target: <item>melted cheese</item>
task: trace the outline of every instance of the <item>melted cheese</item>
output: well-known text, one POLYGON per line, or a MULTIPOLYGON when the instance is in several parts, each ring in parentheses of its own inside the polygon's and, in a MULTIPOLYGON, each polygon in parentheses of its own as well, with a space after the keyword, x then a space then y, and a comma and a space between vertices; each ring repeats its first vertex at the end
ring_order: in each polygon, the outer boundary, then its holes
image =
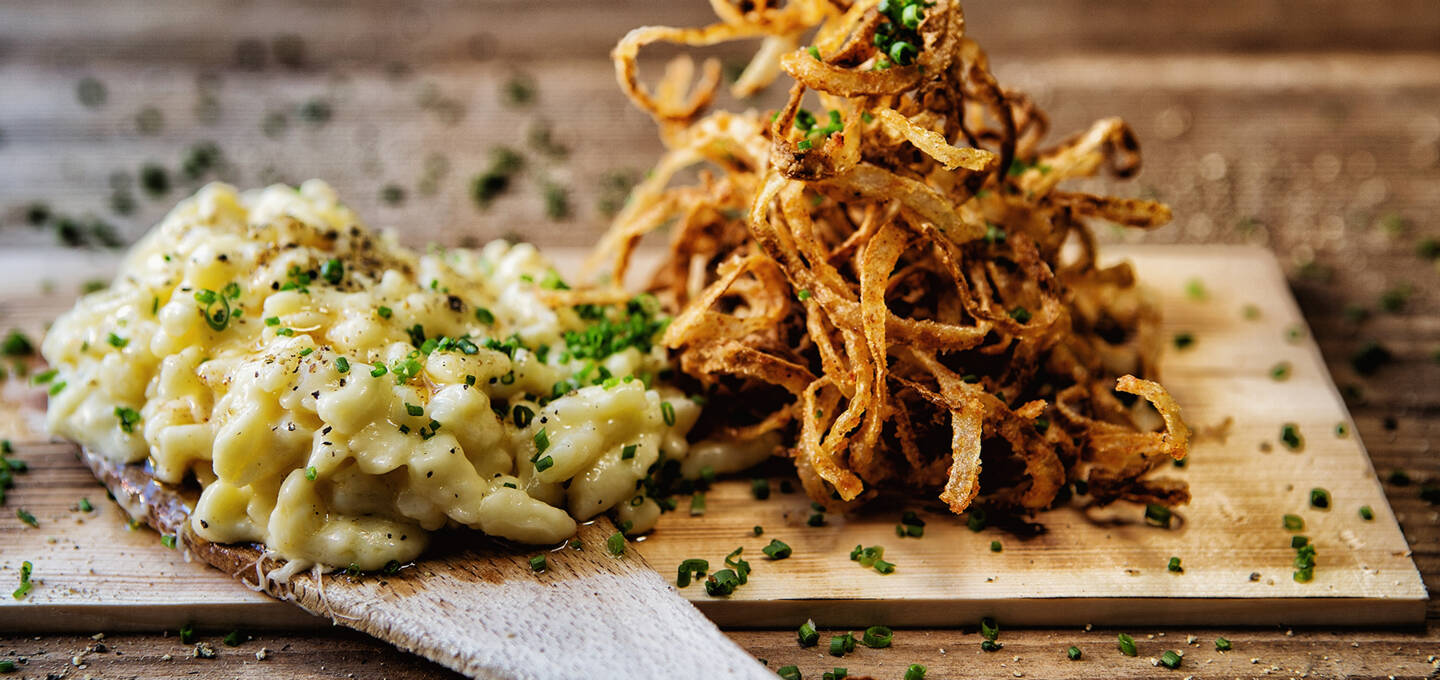
POLYGON ((614 507, 635 533, 651 527, 661 509, 636 489, 660 455, 683 460, 690 448, 685 435, 698 416, 698 407, 674 388, 649 389, 643 379, 665 369, 665 353, 644 343, 583 361, 573 356, 565 335, 592 325, 573 308, 546 304, 544 282, 555 277, 549 264, 531 246, 491 243, 481 249, 414 253, 364 228, 327 185, 311 180, 296 190, 282 185, 244 194, 215 183, 183 202, 130 252, 111 288, 85 296, 52 326, 41 349, 66 386, 50 400, 49 429, 122 463, 149 462, 157 479, 177 485, 192 477, 204 487, 190 520, 197 535, 214 542, 259 541, 289 560, 370 569, 417 558, 433 530, 459 525, 525 543, 553 543, 573 535, 577 523, 614 507))

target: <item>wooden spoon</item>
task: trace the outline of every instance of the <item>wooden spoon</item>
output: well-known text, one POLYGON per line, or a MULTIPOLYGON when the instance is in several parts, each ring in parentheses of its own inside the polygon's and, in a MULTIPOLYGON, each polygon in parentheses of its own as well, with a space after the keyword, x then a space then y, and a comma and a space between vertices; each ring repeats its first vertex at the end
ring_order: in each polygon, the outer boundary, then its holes
POLYGON ((617 557, 608 552, 605 541, 616 530, 608 520, 598 520, 579 528, 580 549, 522 551, 458 534, 437 536, 431 551, 439 553, 393 575, 348 576, 305 571, 279 583, 264 574, 283 565, 251 545, 223 545, 206 542, 189 530, 187 519, 194 500, 180 490, 156 481, 142 465, 117 465, 87 450, 80 457, 130 514, 165 535, 175 535, 186 550, 203 561, 266 593, 475 678, 767 678, 775 677, 672 589, 633 549, 617 557), (529 557, 545 553, 549 567, 539 574, 530 569, 529 557))

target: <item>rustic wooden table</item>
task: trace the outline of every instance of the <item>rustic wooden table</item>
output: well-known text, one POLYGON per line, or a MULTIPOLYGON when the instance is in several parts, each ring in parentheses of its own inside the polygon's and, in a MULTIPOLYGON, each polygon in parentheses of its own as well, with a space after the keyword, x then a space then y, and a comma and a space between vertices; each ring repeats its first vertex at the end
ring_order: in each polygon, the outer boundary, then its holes
MULTIPOLYGON (((624 30, 643 23, 697 24, 707 19, 703 2, 361 2, 193 0, 182 4, 123 0, 17 1, 0 4, 0 246, 7 250, 53 246, 59 237, 92 244, 134 239, 191 187, 215 177, 245 185, 323 176, 375 226, 393 227, 410 243, 456 243, 516 234, 543 245, 584 245, 597 236, 620 176, 642 172, 660 150, 649 120, 632 111, 615 88, 606 52, 624 30), (519 148, 529 159, 524 175, 485 211, 471 201, 469 183, 498 144, 519 148), (567 217, 546 216, 566 196, 567 217), (536 130, 549 130, 551 144, 537 142, 536 130)), ((1155 241, 1255 243, 1271 246, 1288 263, 1293 286, 1382 478, 1399 468, 1415 481, 1385 486, 1429 588, 1440 588, 1440 512, 1418 494, 1424 480, 1440 482, 1440 460, 1430 449, 1440 425, 1440 264, 1432 240, 1440 233, 1440 3, 1271 0, 1052 2, 974 2, 968 8, 970 31, 990 50, 1002 82, 1036 94, 1062 135, 1101 115, 1122 115, 1134 125, 1146 149, 1147 170, 1121 192, 1160 196, 1175 207, 1176 224, 1144 238, 1155 241), (1356 373, 1351 355, 1371 340, 1380 342, 1393 358, 1370 376, 1356 373)), ((840 661, 854 674, 898 679, 910 662, 928 665, 931 677, 1436 677, 1440 650, 1440 604, 1431 603, 1427 627, 1413 630, 1293 630, 1262 628, 1132 630, 1142 648, 1135 660, 1112 654, 1114 630, 1007 630, 1001 654, 982 654, 974 630, 901 630, 892 650, 857 654, 840 661), (1189 652, 1179 672, 1151 665, 1152 652, 1182 646, 1189 652), (1234 652, 1217 654, 1210 641, 1219 634, 1232 640, 1234 652), (1062 651, 1073 643, 1087 650, 1084 661, 1070 662, 1062 651)), ((26 657, 19 674, 30 677, 435 677, 445 670, 339 628, 324 635, 265 633, 210 660, 191 658, 173 635, 0 637, 0 660, 26 657)), ((807 678, 817 678, 838 660, 795 645, 793 631, 732 631, 734 639, 773 666, 797 663, 807 678)))

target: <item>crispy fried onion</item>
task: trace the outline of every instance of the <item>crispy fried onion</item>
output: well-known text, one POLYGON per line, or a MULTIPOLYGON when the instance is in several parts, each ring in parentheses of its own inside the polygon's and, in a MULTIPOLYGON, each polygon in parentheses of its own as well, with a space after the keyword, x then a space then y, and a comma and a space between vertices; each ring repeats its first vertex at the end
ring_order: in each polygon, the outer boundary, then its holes
POLYGON ((873 0, 850 3, 713 1, 721 22, 701 29, 641 28, 624 37, 614 54, 619 82, 632 99, 660 122, 669 151, 618 217, 590 263, 620 281, 642 236, 669 226, 670 248, 648 286, 675 315, 661 342, 677 355, 682 374, 711 395, 697 432, 716 437, 751 438, 781 432, 809 497, 830 507, 851 507, 886 489, 932 492, 957 514, 977 504, 1030 512, 1081 492, 1097 505, 1118 500, 1175 504, 1189 500, 1184 483, 1149 477, 1166 460, 1185 456, 1189 436, 1174 399, 1155 381, 1158 318, 1127 265, 1098 267, 1090 219, 1149 229, 1169 221, 1169 208, 1156 202, 1060 191, 1060 182, 1108 170, 1126 178, 1139 170, 1138 143, 1119 119, 1105 119, 1051 149, 1040 146, 1049 121, 1027 96, 1000 87, 953 0, 923 3, 923 20, 904 29, 873 0), (690 89, 694 67, 686 60, 671 68, 654 97, 635 77, 638 48, 659 41, 698 46, 751 37, 765 39, 742 80, 748 89, 773 78, 772 65, 796 80, 786 104, 772 114, 703 113, 717 86, 709 76, 690 89), (919 52, 898 60, 880 47, 899 36, 916 43, 919 52), (797 47, 800 35, 818 25, 811 47, 797 47), (823 115, 806 111, 807 98, 819 99, 823 115), (682 172, 699 179, 677 187, 682 172))

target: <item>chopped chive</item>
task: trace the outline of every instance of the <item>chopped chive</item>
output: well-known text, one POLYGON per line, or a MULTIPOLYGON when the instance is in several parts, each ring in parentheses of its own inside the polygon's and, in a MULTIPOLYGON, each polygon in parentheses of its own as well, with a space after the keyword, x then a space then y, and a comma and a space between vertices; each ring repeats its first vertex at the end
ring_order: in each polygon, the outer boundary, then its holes
POLYGON ((1331 502, 1330 495, 1328 491, 1322 488, 1311 488, 1309 497, 1311 506, 1318 509, 1329 509, 1331 502))
POLYGON ((662 416, 666 425, 673 427, 676 422, 676 417, 673 405, 667 401, 661 403, 661 408, 662 416))
POLYGON ((1081 659, 1082 655, 1082 651, 1076 646, 1072 646, 1067 649, 1067 655, 1069 659, 1073 661, 1081 659))
POLYGON ((542 453, 547 450, 550 444, 547 431, 546 429, 542 428, 532 438, 534 444, 537 450, 537 454, 542 453))
POLYGON ((994 640, 998 639, 999 629, 998 625, 994 619, 990 617, 984 617, 980 623, 980 631, 983 637, 989 640, 994 640))
POLYGON ((384 376, 387 372, 387 368, 381 363, 376 363, 369 374, 373 377, 379 377, 384 376))
POLYGON ((181 643, 186 645, 193 644, 196 640, 195 631, 191 625, 188 624, 181 627, 179 631, 179 639, 181 643))
POLYGON ((798 628, 798 640, 801 647, 810 647, 818 644, 819 634, 814 624, 813 620, 808 620, 798 628))
POLYGON ((755 525, 752 529, 753 534, 757 537, 763 535, 764 531, 763 527, 759 525, 755 525))
POLYGON ((807 525, 813 527, 825 526, 826 522, 825 514, 816 512, 810 515, 807 520, 807 525))
POLYGON ((337 285, 342 281, 344 274, 344 265, 339 259, 333 258, 323 263, 320 270, 320 276, 332 285, 337 285))
POLYGON ((314 352, 314 348, 307 347, 300 350, 298 353, 300 357, 305 357, 314 352))
POLYGON ((891 628, 884 626, 873 626, 866 629, 863 634, 861 641, 865 646, 875 649, 885 648, 890 646, 893 639, 894 633, 891 628))
POLYGON ((160 540, 161 544, 167 548, 172 549, 176 547, 176 535, 161 535, 160 540))
POLYGON ((912 664, 907 667, 903 680, 924 680, 927 672, 927 667, 920 664, 912 664))
POLYGON ((1032 317, 1031 313, 1023 306, 1016 306, 1008 312, 1010 317, 1017 322, 1021 324, 1028 323, 1032 317))
POLYGON ((969 510, 967 517, 967 526, 973 532, 980 532, 985 528, 988 522, 988 512, 983 508, 973 508, 969 510))
POLYGON ((690 507, 689 511, 691 516, 697 516, 705 514, 706 510, 706 500, 703 492, 697 491, 692 495, 690 507))
POLYGON ((1135 657, 1138 653, 1133 637, 1124 633, 1117 634, 1117 645, 1119 650, 1126 656, 1135 657))
POLYGON ((846 638, 851 636, 848 634, 844 635, 831 636, 828 651, 830 655, 837 657, 843 657, 846 651, 846 638))
POLYGON ((820 53, 817 47, 813 46, 810 46, 806 48, 807 53, 814 59, 817 61, 821 61, 820 53))
POLYGON ((621 555, 625 552, 626 546, 626 541, 623 532, 617 531, 607 539, 607 548, 610 553, 617 556, 621 555))
POLYGON ((542 472, 554 466, 553 456, 546 456, 542 457, 535 461, 535 468, 537 472, 542 472))
POLYGON ((1304 441, 1302 436, 1299 431, 1299 426, 1294 423, 1286 423, 1282 425, 1280 440, 1287 448, 1293 451, 1297 451, 1303 448, 1304 441))
POLYGON ((1231 642, 1227 638, 1221 637, 1217 637, 1214 641, 1214 646, 1217 651, 1230 651, 1233 647, 1231 642))
POLYGON ((1292 366, 1290 362, 1286 361, 1281 361, 1274 365, 1270 371, 1270 375, 1273 380, 1280 381, 1286 380, 1290 375, 1292 366))
POLYGON ((529 558, 529 563, 530 567, 533 572, 542 572, 546 570, 548 565, 547 564, 546 555, 537 555, 529 558))
POLYGON ((522 429, 528 428, 533 419, 534 414, 533 410, 523 405, 515 405, 512 410, 512 418, 516 427, 522 429))
POLYGON ((1172 511, 1165 506, 1153 503, 1147 505, 1144 516, 1146 523, 1154 526, 1167 528, 1171 525, 1172 511))
POLYGON ((1162 665, 1170 669, 1176 669, 1181 665, 1182 659, 1175 651, 1166 650, 1161 656, 1159 662, 1162 665))
POLYGON ((424 410, 422 406, 411 404, 407 402, 404 405, 408 416, 417 417, 424 415, 424 410))
POLYGON ((982 641, 980 646, 982 651, 991 652, 996 652, 1003 648, 1003 645, 995 641, 986 639, 982 641))
POLYGON ((631 443, 623 446, 621 453, 621 460, 627 460, 635 458, 636 452, 638 448, 638 444, 631 443))
POLYGON ((1176 348, 1181 350, 1189 348, 1194 344, 1195 340, 1193 333, 1187 332, 1176 333, 1173 338, 1173 342, 1176 348))
POLYGON ((798 292, 797 296, 800 301, 805 301, 809 300, 812 296, 811 291, 807 289, 803 289, 798 292))
POLYGON ((1368 505, 1359 507, 1359 516, 1363 519, 1367 521, 1373 520, 1374 516, 1373 510, 1368 505))
POLYGON ((315 481, 318 477, 318 469, 314 466, 308 466, 305 470, 305 478, 309 481, 315 481))
POLYGON ((245 641, 245 635, 237 630, 231 630, 222 640, 223 644, 232 647, 238 646, 245 641))
POLYGON ((769 498, 771 491, 768 478, 753 478, 751 484, 751 489, 753 497, 758 500, 764 500, 769 498))
POLYGON ((802 676, 797 666, 789 665, 777 669, 777 676, 783 680, 801 680, 802 676))
POLYGON ((17 518, 33 528, 39 528, 39 523, 35 516, 25 509, 21 508, 16 511, 17 518))
POLYGON ((696 578, 704 577, 709 568, 708 561, 703 559, 692 559, 683 560, 679 566, 677 577, 677 586, 683 588, 688 586, 691 582, 692 575, 696 578))
POLYGON ((278 328, 275 333, 280 336, 289 337, 294 336, 294 330, 290 328, 287 327, 283 328, 278 328))
POLYGON ((484 325, 493 325, 495 321, 495 318, 492 312, 486 308, 482 307, 477 307, 474 312, 475 319, 484 325))
POLYGON ((1291 540, 1291 548, 1298 549, 1304 547, 1308 544, 1308 537, 1300 535, 1294 535, 1291 540))
POLYGON ((1299 531, 1303 530, 1305 525, 1304 521, 1300 516, 1292 514, 1285 514, 1283 517, 1283 525, 1286 530, 1291 531, 1299 531))
MULTIPOLYGON (((762 549, 762 552, 771 558, 777 560, 788 558, 792 553, 792 548, 787 544, 777 539, 773 539, 770 543, 762 549)), ((756 536, 760 535, 757 531, 756 536)))
POLYGON ((1185 291, 1188 298, 1195 301, 1203 300, 1208 298, 1208 292, 1202 280, 1198 278, 1190 278, 1185 285, 1185 291))
POLYGON ((90 501, 86 498, 82 497, 77 505, 78 509, 82 512, 90 512, 94 510, 94 508, 90 501))
POLYGON ((1183 573, 1184 569, 1181 563, 1181 559, 1177 556, 1173 556, 1169 558, 1167 566, 1168 571, 1175 573, 1183 573))
POLYGON ((376 311, 378 316, 385 319, 390 319, 393 313, 392 309, 386 306, 379 306, 376 311))
POLYGON ((894 572, 895 568, 894 563, 888 562, 883 560, 877 559, 874 564, 874 568, 879 574, 887 575, 894 572))

